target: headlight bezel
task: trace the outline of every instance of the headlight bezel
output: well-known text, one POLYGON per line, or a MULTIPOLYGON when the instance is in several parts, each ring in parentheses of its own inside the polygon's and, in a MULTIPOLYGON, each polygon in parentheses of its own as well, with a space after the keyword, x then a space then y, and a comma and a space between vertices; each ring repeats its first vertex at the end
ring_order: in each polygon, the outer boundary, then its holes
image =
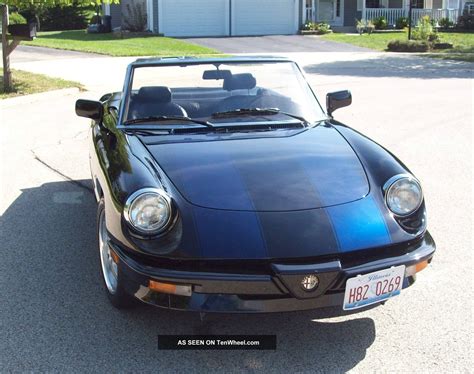
POLYGON ((156 236, 162 234, 167 231, 173 219, 174 212, 173 211, 172 200, 170 196, 164 190, 160 188, 146 187, 138 190, 129 195, 124 205, 123 216, 126 222, 131 229, 137 233, 141 235, 150 236, 156 236), (169 213, 167 219, 164 224, 159 227, 159 228, 148 230, 136 226, 133 221, 130 214, 131 213, 131 209, 136 199, 147 194, 153 194, 157 195, 162 198, 167 208, 169 213))
POLYGON ((390 212, 397 217, 407 217, 413 214, 418 211, 418 209, 422 206, 424 199, 424 195, 423 190, 421 184, 417 178, 410 174, 397 174, 387 180, 383 187, 385 204, 390 212), (408 212, 404 213, 395 212, 391 207, 388 200, 390 196, 390 192, 394 186, 402 180, 406 180, 412 183, 416 184, 419 189, 420 193, 420 198, 415 208, 408 212))

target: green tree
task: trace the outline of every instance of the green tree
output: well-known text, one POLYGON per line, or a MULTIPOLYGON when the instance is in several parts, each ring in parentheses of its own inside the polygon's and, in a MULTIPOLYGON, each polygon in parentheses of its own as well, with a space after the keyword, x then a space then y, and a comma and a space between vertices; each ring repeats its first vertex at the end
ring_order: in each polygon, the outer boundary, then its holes
POLYGON ((121 0, 97 0, 93 1, 89 0, 0 0, 0 6, 2 25, 1 33, 2 39, 3 72, 4 91, 12 91, 12 78, 10 66, 9 57, 21 40, 18 38, 13 38, 10 42, 7 33, 8 23, 9 6, 20 7, 40 10, 48 7, 61 6, 66 6, 74 4, 95 4, 99 5, 103 3, 119 3, 121 0))

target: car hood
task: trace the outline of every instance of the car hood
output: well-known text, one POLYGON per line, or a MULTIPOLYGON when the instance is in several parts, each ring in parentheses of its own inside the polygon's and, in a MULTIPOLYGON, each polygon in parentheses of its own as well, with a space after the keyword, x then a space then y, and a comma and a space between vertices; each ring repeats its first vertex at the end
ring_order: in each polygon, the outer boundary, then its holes
POLYGON ((195 141, 201 138, 169 143, 159 143, 148 137, 141 138, 162 169, 187 201, 200 207, 225 210, 271 212, 293 211, 320 208, 347 203, 363 198, 370 191, 366 174, 357 156, 349 144, 333 127, 321 125, 304 131, 282 132, 283 136, 277 136, 274 130, 270 137, 257 133, 238 139, 226 139, 222 136, 204 137, 207 141, 195 141))

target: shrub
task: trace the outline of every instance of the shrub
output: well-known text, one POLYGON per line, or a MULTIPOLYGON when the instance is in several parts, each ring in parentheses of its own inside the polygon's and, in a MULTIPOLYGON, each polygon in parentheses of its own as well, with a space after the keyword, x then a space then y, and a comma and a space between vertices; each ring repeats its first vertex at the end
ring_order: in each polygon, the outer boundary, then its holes
POLYGON ((331 33, 332 31, 329 24, 325 23, 326 22, 321 22, 316 25, 316 30, 318 33, 319 34, 324 34, 331 33))
POLYGON ((9 24, 26 24, 27 22, 26 18, 24 17, 20 14, 16 12, 14 12, 9 15, 9 24))
POLYGON ((374 23, 370 20, 369 21, 361 20, 356 19, 356 27, 359 34, 361 35, 365 32, 367 32, 369 35, 374 31, 375 27, 374 23))
POLYGON ((383 16, 379 16, 381 17, 378 17, 373 20, 372 21, 375 27, 375 29, 380 30, 388 29, 387 28, 388 24, 387 19, 383 16))
POLYGON ((317 23, 309 21, 303 25, 301 29, 305 31, 314 31, 318 33, 316 34, 324 34, 331 33, 332 31, 329 24, 325 23, 326 22, 317 23))
POLYGON ((440 20, 439 18, 438 24, 441 28, 446 29, 447 29, 453 26, 455 24, 448 18, 441 18, 440 20))
POLYGON ((314 31, 315 29, 315 23, 311 21, 307 21, 301 28, 301 30, 308 31, 314 31))
POLYGON ((403 29, 409 26, 409 19, 406 17, 401 17, 396 20, 395 28, 398 29, 403 29))
POLYGON ((146 30, 147 22, 147 16, 145 3, 138 2, 134 2, 131 4, 127 4, 126 7, 127 11, 127 15, 123 22, 123 29, 133 32, 142 32, 146 30))
POLYGON ((360 20, 356 19, 356 28, 359 34, 362 35, 364 33, 366 26, 366 22, 365 22, 362 20, 360 20))
POLYGON ((418 22, 418 24, 412 33, 412 39, 429 42, 435 42, 439 40, 439 36, 435 31, 429 16, 423 16, 418 22))
POLYGON ((102 20, 101 22, 101 16, 97 14, 96 14, 92 16, 90 20, 90 24, 101 24, 102 20))
POLYGON ((367 33, 370 35, 375 29, 376 28, 374 24, 370 19, 367 23, 366 28, 367 33))
POLYGON ((474 14, 464 14, 458 18, 457 27, 458 29, 465 30, 474 30, 474 14))
POLYGON ((432 48, 435 49, 451 49, 453 48, 453 44, 449 43, 435 43, 432 48))
POLYGON ((73 30, 84 29, 87 25, 87 15, 84 7, 74 3, 69 6, 56 6, 44 9, 44 11, 39 16, 39 20, 41 24, 41 31, 52 31, 73 30))
POLYGON ((428 42, 424 41, 404 40, 393 40, 388 43, 387 48, 389 51, 396 52, 425 52, 429 50, 429 46, 428 42))

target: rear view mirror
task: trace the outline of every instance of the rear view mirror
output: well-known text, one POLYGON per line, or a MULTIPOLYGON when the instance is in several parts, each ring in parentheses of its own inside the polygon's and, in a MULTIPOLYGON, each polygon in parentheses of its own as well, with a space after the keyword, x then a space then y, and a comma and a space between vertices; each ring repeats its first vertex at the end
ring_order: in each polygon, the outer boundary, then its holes
POLYGON ((76 102, 75 110, 77 115, 83 117, 92 119, 97 121, 102 119, 103 113, 103 107, 101 102, 97 101, 79 99, 76 102))
POLYGON ((328 115, 332 117, 332 113, 336 110, 343 107, 349 106, 352 102, 352 96, 350 91, 344 90, 345 91, 340 91, 327 94, 326 98, 326 102, 327 110, 328 115))
POLYGON ((223 80, 231 76, 232 76, 232 74, 230 70, 205 70, 203 74, 203 80, 223 80))

